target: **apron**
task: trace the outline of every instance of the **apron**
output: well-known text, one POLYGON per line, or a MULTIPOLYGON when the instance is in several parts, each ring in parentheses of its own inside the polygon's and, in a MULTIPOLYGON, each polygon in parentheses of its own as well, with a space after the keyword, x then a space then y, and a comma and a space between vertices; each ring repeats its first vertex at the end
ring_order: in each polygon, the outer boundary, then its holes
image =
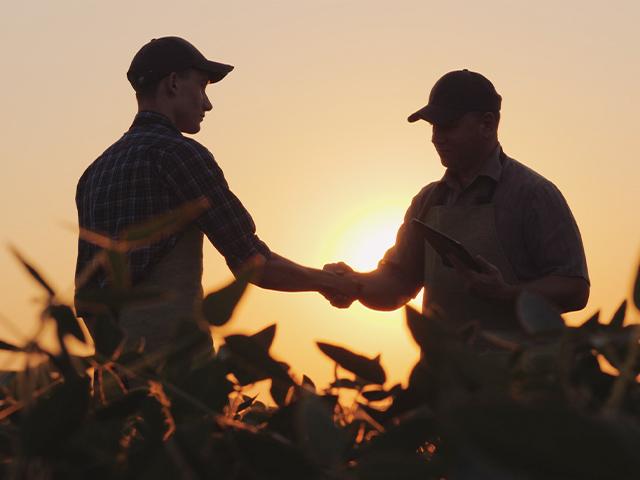
POLYGON ((125 351, 134 348, 143 337, 145 341, 145 353, 152 352, 171 343, 180 322, 193 320, 200 310, 203 294, 201 281, 203 266, 202 260, 203 242, 203 233, 195 227, 191 226, 183 232, 173 249, 155 265, 147 277, 140 283, 141 287, 159 288, 171 295, 169 299, 152 304, 134 305, 122 310, 119 323, 126 335, 125 351))
MULTIPOLYGON (((446 320, 459 326, 472 321, 477 322, 482 329, 519 331, 520 327, 515 315, 513 303, 486 298, 465 289, 463 278, 454 268, 444 265, 440 256, 425 239, 424 246, 424 282, 423 313, 432 310, 440 313, 446 320)), ((493 190, 484 204, 468 206, 455 206, 433 205, 437 201, 438 191, 435 191, 431 205, 426 205, 420 219, 427 224, 462 243, 472 255, 480 255, 499 269, 507 283, 516 284, 517 280, 510 263, 502 250, 495 225, 495 208, 492 202, 493 190)))

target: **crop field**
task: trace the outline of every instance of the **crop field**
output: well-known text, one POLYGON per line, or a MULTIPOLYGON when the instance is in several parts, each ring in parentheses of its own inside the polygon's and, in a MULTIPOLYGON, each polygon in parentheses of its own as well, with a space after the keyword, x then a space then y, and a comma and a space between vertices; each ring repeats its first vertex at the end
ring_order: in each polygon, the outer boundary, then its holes
POLYGON ((318 343, 318 347, 335 366, 335 380, 325 388, 318 388, 309 377, 295 378, 289 364, 270 355, 276 324, 251 335, 228 335, 218 351, 211 349, 210 327, 233 322, 233 312, 254 272, 247 271, 226 287, 205 296, 201 316, 181 320, 173 345, 146 355, 144 348, 123 350, 124 334, 116 321, 124 305, 161 298, 163 292, 136 289, 127 284, 125 253, 132 242, 140 243, 176 221, 168 217, 131 232, 130 239, 106 245, 102 260, 111 274, 110 289, 78 291, 78 299, 93 306, 98 320, 94 356, 72 356, 67 345, 68 336, 89 343, 72 307, 58 302, 56 293, 39 272, 16 252, 18 258, 47 294, 41 321, 56 323, 58 350, 45 350, 37 336, 21 346, 0 340, 0 349, 25 353, 43 360, 37 365, 4 377, 0 393, 0 478, 5 479, 478 479, 628 479, 640 477, 640 385, 640 326, 625 324, 627 309, 640 309, 640 268, 631 299, 623 301, 613 318, 602 319, 596 314, 577 327, 568 327, 553 307, 532 294, 522 294, 517 303, 517 319, 526 335, 481 330, 473 323, 454 329, 438 314, 423 315, 408 306, 405 311, 407 325, 422 354, 405 385, 387 385, 385 371, 374 353, 353 352, 343 346, 318 343), (271 405, 247 395, 247 389, 261 381, 270 382, 271 405), (480 340, 491 348, 482 352, 473 346, 480 340), (602 371, 602 358, 616 370, 602 371))

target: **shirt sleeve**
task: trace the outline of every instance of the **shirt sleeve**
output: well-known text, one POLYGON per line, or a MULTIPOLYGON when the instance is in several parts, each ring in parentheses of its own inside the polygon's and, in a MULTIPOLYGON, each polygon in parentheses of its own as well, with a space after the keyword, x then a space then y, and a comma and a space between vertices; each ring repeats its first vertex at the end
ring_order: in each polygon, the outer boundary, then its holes
POLYGON ((268 258, 271 253, 267 245, 258 238, 254 221, 248 211, 230 189, 222 171, 209 151, 196 142, 181 145, 165 156, 167 161, 161 163, 162 173, 171 191, 175 193, 182 203, 205 196, 210 201, 210 207, 196 221, 198 226, 216 248, 224 257, 229 268, 234 269, 256 254, 260 254, 268 258))
POLYGON ((423 213, 422 211, 428 197, 432 192, 435 184, 430 184, 421 190, 413 199, 405 214, 404 220, 397 233, 395 245, 386 252, 379 264, 379 268, 386 269, 417 289, 424 283, 424 239, 413 226, 411 222, 413 218, 419 218, 423 213))
POLYGON ((542 182, 533 190, 529 210, 526 216, 525 231, 525 241, 529 252, 537 270, 542 276, 553 275, 580 277, 589 282, 585 253, 580 233, 577 224, 565 199, 557 187, 550 182, 542 182))

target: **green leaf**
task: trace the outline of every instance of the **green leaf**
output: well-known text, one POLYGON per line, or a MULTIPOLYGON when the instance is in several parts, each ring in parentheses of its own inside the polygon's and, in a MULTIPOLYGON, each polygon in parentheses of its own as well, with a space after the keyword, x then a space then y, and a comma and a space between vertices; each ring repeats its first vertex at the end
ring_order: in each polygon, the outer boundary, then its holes
POLYGON ((67 305, 51 305, 48 309, 49 314, 55 319, 58 331, 61 338, 68 334, 73 336, 82 342, 85 342, 85 336, 72 310, 67 305))
MULTIPOLYGON (((293 381, 281 364, 272 358, 261 343, 252 337, 241 335, 230 335, 225 338, 225 345, 233 356, 234 361, 238 363, 244 369, 254 375, 255 381, 271 378, 277 381, 281 381, 288 385, 293 384, 293 381)), ((232 370, 234 374, 238 373, 232 370)), ((237 379, 243 383, 241 379, 237 379)))
POLYGON ((614 314, 612 318, 609 323, 609 326, 619 328, 623 327, 625 317, 626 313, 627 304, 627 300, 624 300, 618 308, 614 314))
POLYGON ((258 395, 253 396, 253 397, 245 395, 243 395, 243 400, 238 406, 237 411, 240 412, 245 409, 251 406, 254 402, 258 395))
MULTIPOLYGON (((233 384, 226 378, 227 372, 222 363, 213 358, 205 363, 191 370, 180 378, 175 380, 176 386, 181 390, 200 401, 210 409, 216 412, 222 413, 223 409, 228 403, 228 396, 233 390, 233 384)), ((180 396, 176 395, 173 391, 168 391, 168 394, 171 399, 174 412, 179 408, 186 412, 193 412, 193 406, 180 396)))
POLYGON ((271 380, 270 394, 273 400, 279 407, 283 407, 287 405, 287 401, 289 397, 289 391, 294 387, 291 385, 284 384, 281 382, 271 380))
POLYGON ((337 379, 328 386, 331 388, 343 388, 356 390, 360 390, 365 385, 360 381, 343 378, 337 379))
POLYGON ((265 350, 269 350, 273 342, 275 336, 277 324, 273 324, 254 334, 251 337, 261 344, 265 350))
POLYGON ((422 350, 427 350, 427 347, 429 339, 427 324, 427 318, 414 309, 414 308, 406 304, 405 311, 406 321, 413 338, 422 350))
POLYGON ((598 328, 600 325, 599 321, 600 311, 598 310, 582 324, 581 323, 580 328, 589 329, 591 329, 598 328))
POLYGON ((366 357, 352 352, 342 347, 320 342, 316 342, 320 350, 343 368, 372 383, 379 384, 383 384, 386 380, 386 374, 379 362, 379 357, 372 359, 366 357))
POLYGON ((16 248, 10 246, 9 247, 13 254, 29 273, 48 293, 50 297, 56 296, 52 287, 47 283, 39 272, 23 258, 16 248))
POLYGON ((349 439, 345 431, 341 429, 334 423, 333 414, 328 402, 319 396, 307 393, 303 397, 298 404, 295 417, 295 422, 299 440, 304 451, 313 462, 325 468, 335 467, 341 464, 346 450, 349 445, 349 439))
POLYGON ((312 379, 307 376, 308 375, 303 375, 302 384, 303 386, 307 386, 308 387, 315 392, 316 390, 316 386, 312 379))
POLYGON ((380 401, 395 395, 399 392, 402 388, 400 384, 396 384, 388 391, 383 389, 375 390, 371 390, 362 392, 363 397, 370 401, 380 401))
POLYGON ((231 317, 236 307, 243 295, 250 281, 253 277, 255 273, 255 269, 246 269, 232 282, 218 291, 208 294, 204 299, 202 305, 202 309, 204 317, 211 325, 218 326, 225 325, 231 317))
POLYGON ((23 349, 7 342, 5 341, 0 340, 0 350, 14 351, 17 352, 22 351, 23 349))
POLYGON ((525 332, 532 335, 561 330, 565 327, 564 322, 558 310, 542 297, 533 293, 525 291, 518 298, 516 304, 516 309, 519 321, 525 332))
POLYGON ((639 264, 636 277, 634 290, 633 293, 633 298, 635 305, 637 309, 640 309, 640 266, 639 264))

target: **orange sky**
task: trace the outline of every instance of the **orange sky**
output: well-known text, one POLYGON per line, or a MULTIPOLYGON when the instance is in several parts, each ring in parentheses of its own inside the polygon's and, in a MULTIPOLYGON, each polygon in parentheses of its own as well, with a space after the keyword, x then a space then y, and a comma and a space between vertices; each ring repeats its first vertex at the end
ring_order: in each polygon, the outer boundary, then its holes
MULTIPOLYGON (((180 35, 193 41, 208 57, 237 66, 224 81, 208 88, 214 107, 196 138, 214 153, 232 188, 255 217, 259 235, 277 252, 311 267, 342 259, 363 268, 372 266, 389 245, 412 197, 423 185, 443 175, 426 124, 408 124, 405 116, 424 104, 432 83, 447 71, 466 67, 489 76, 504 99, 500 137, 505 151, 553 181, 565 195, 581 228, 592 279, 592 296, 585 312, 568 316, 574 322, 601 307, 608 318, 629 291, 639 253, 640 226, 637 219, 640 137, 636 132, 640 108, 638 55, 640 8, 637 2, 538 2, 533 6, 507 0, 448 4, 421 0, 393 2, 355 0, 196 2, 102 2, 80 0, 60 2, 25 2, 4 6, 0 26, 0 44, 3 72, 0 156, 3 167, 0 185, 1 240, 17 245, 69 299, 76 251, 74 194, 76 181, 88 164, 127 129, 135 112, 134 96, 124 74, 135 51, 153 36, 180 35)), ((380 353, 393 381, 404 380, 417 355, 398 312, 378 313, 356 306, 346 311, 333 309, 318 295, 269 292, 252 287, 229 331, 254 331, 277 321, 276 354, 293 365, 295 374, 306 373, 322 383, 331 376, 332 366, 315 348, 315 339, 342 344, 372 356, 380 353)), ((0 338, 14 340, 34 329, 37 319, 32 299, 41 294, 4 249, 0 250, 0 338)), ((232 278, 219 254, 209 245, 205 250, 205 289, 211 289, 232 278)))

